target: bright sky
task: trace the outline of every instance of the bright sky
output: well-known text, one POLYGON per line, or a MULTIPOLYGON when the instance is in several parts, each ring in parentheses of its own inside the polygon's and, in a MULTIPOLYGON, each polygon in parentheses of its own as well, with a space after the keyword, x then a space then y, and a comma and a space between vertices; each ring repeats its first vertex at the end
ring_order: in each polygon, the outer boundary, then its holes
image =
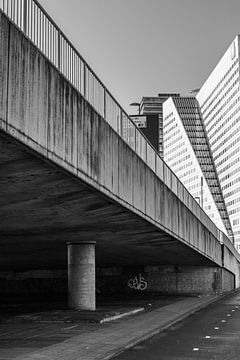
POLYGON ((142 96, 156 96, 160 92, 179 92, 184 95, 189 95, 189 91, 200 87, 223 54, 235 36, 240 33, 240 0, 38 0, 56 22, 92 68, 127 112, 134 113, 134 109, 128 106, 129 103, 141 100, 142 96))

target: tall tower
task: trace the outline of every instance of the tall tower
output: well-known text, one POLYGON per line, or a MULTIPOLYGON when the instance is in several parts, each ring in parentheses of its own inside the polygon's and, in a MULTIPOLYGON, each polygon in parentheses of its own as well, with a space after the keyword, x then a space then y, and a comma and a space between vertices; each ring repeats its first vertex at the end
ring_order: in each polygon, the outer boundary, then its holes
POLYGON ((240 251, 240 100, 239 61, 239 34, 231 44, 206 81, 203 85, 196 97, 200 107, 203 121, 217 173, 220 182, 223 195, 234 233, 235 243, 236 248, 240 251))
POLYGON ((217 175, 213 162, 213 160, 207 139, 197 101, 194 97, 177 97, 169 98, 163 105, 163 112, 164 116, 163 121, 164 159, 171 169, 182 182, 195 199, 199 202, 202 207, 207 214, 218 227, 221 230, 233 241, 233 234, 230 222, 217 175))

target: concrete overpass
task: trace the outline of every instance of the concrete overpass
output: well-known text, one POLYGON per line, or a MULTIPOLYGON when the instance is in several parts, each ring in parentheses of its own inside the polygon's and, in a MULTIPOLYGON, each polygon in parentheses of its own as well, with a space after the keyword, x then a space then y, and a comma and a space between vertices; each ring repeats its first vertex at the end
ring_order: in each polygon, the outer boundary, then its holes
MULTIPOLYGON (((21 15, 17 15, 10 6, 0 13, 0 216, 1 220, 0 237, 0 271, 4 274, 29 272, 62 269, 67 267, 67 243, 80 245, 70 245, 70 273, 70 280, 77 306, 80 297, 94 308, 94 298, 90 302, 89 293, 95 292, 94 246, 91 241, 96 242, 96 263, 98 268, 128 268, 143 271, 143 266, 148 266, 154 271, 163 267, 162 273, 171 273, 170 277, 161 276, 161 286, 154 286, 159 290, 166 288, 166 283, 174 280, 181 269, 188 269, 181 278, 183 285, 178 287, 180 292, 187 288, 191 292, 218 291, 227 290, 238 285, 239 271, 239 257, 232 244, 215 226, 134 125, 123 110, 56 25, 36 1, 24 1, 22 7, 17 9, 21 15), (85 275, 90 285, 79 295, 79 286, 85 275), (193 280, 201 277, 202 281, 193 288, 193 280), (216 286, 216 271, 221 273, 216 286), (46 26, 40 26, 42 17, 46 26), (83 259, 77 250, 85 254, 83 259)), ((153 284, 148 290, 154 290, 153 284)))

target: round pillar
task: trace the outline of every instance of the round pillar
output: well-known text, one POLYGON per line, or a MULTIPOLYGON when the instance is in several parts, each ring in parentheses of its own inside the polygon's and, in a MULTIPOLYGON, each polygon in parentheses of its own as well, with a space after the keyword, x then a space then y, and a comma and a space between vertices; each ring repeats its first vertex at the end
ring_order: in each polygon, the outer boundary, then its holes
POLYGON ((95 241, 88 241, 90 242, 67 243, 68 247, 68 303, 69 307, 79 310, 96 310, 95 283, 95 241))

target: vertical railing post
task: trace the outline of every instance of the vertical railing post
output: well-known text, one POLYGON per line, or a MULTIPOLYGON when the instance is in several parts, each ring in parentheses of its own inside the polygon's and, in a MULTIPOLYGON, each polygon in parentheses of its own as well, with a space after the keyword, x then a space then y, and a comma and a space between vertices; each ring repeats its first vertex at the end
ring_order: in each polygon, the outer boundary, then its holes
POLYGON ((25 34, 26 36, 27 34, 27 1, 29 0, 24 0, 23 7, 23 31, 25 34))
POLYGON ((136 153, 137 147, 137 133, 138 129, 134 126, 134 138, 135 146, 134 150, 136 153))
POLYGON ((84 61, 83 66, 83 85, 84 97, 87 98, 86 95, 87 95, 86 92, 86 64, 84 61))
POLYGON ((120 109, 120 132, 119 133, 122 138, 123 134, 123 115, 122 117, 123 113, 122 115, 122 109, 120 109))
POLYGON ((58 30, 58 68, 60 72, 62 72, 61 69, 61 32, 62 31, 58 30))
POLYGON ((104 100, 103 105, 104 107, 103 112, 105 121, 106 119, 106 91, 105 87, 103 88, 104 94, 104 100))

